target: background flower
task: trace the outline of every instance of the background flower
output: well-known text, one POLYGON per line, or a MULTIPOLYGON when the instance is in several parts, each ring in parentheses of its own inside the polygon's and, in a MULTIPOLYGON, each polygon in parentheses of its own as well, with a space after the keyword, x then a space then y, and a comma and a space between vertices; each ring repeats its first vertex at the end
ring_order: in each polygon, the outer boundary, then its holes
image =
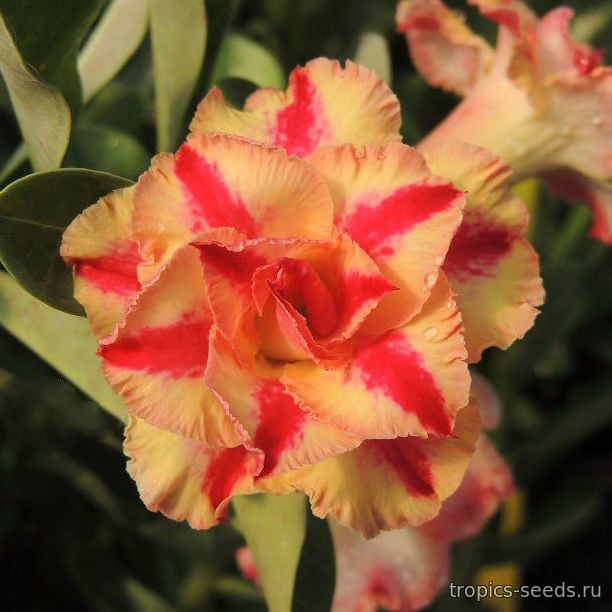
POLYGON ((514 181, 533 175, 541 175, 556 193, 588 204, 594 210, 593 235, 605 242, 612 241, 610 222, 612 215, 612 166, 610 160, 612 132, 612 73, 610 67, 603 65, 604 53, 573 40, 568 26, 574 12, 568 7, 555 8, 540 19, 521 1, 473 0, 469 3, 477 6, 483 15, 499 24, 497 47, 493 50, 484 39, 471 32, 458 15, 449 9, 439 0, 407 0, 399 4, 396 17, 399 31, 405 32, 417 68, 429 82, 466 97, 438 128, 428 135, 423 144, 452 139, 457 139, 481 145, 499 155, 514 169, 514 181))

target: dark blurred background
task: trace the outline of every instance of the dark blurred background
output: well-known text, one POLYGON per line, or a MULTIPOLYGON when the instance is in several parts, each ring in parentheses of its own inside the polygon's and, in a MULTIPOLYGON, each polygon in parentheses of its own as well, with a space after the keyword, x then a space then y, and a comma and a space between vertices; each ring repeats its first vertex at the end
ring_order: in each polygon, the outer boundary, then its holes
MULTIPOLYGON (((6 332, 0 332, 0 610, 73 610, 116 611, 265 610, 255 588, 240 578, 233 557, 242 539, 227 525, 200 534, 145 510, 128 475, 121 450, 122 426, 6 332)), ((494 437, 514 469, 520 496, 491 522, 481 537, 454 546, 453 581, 464 585, 490 575, 513 576, 526 585, 602 585, 602 598, 586 601, 536 599, 496 603, 494 610, 609 610, 612 602, 612 495, 612 251, 588 238, 589 212, 538 193, 530 234, 541 257, 547 300, 532 332, 507 352, 489 351, 478 368, 491 380, 502 398, 505 417, 494 437)), ((320 54, 341 59, 354 57, 361 33, 378 31, 388 42, 393 68, 392 86, 402 102, 404 140, 413 145, 454 106, 456 98, 427 86, 413 70, 403 38, 394 33, 395 1, 341 0, 258 0, 238 2, 229 28, 259 42, 277 57, 286 71, 320 54)), ((150 57, 147 40, 119 76, 81 110, 81 125, 115 128, 136 144, 119 154, 71 144, 66 164, 96 168, 134 177, 145 168, 155 144, 150 57)), ((611 46, 612 3, 595 0, 570 1, 597 47, 611 46), (599 26, 592 16, 595 9, 608 13, 599 26)), ((0 167, 20 141, 5 90, 0 91, 0 167)), ((488 609, 491 604, 449 600, 443 592, 434 610, 488 609)), ((460 1, 448 3, 465 11, 479 32, 492 40, 494 29, 460 1)), ((222 83, 229 96, 239 101, 253 88, 247 82, 222 83)), ((553 0, 533 0, 529 3, 539 14, 557 5, 553 0)), ((13 177, 29 172, 25 165, 13 177)), ((193 103, 206 93, 200 88, 193 103)))

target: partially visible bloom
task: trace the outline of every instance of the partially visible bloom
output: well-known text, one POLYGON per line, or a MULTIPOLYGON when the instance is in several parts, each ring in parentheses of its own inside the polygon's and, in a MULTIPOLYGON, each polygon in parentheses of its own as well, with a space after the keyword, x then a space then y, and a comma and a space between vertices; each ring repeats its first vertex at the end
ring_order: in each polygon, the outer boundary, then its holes
POLYGON ((486 345, 506 346, 530 327, 542 294, 535 254, 524 241, 525 209, 507 190, 507 167, 481 149, 442 147, 422 153, 399 143, 399 110, 393 94, 372 72, 349 63, 343 71, 337 62, 319 59, 292 73, 288 94, 265 89, 255 93, 244 112, 229 107, 216 89, 200 104, 190 135, 175 155, 160 154, 135 187, 114 192, 83 212, 65 232, 61 254, 74 268, 76 297, 83 304, 99 341, 104 373, 131 413, 125 443, 129 471, 148 507, 203 529, 223 521, 231 496, 265 491, 281 494, 296 490, 307 492, 316 515, 329 516, 370 538, 381 530, 430 521, 461 482, 480 430, 476 400, 468 401, 470 382, 466 360, 477 360, 486 345), (504 236, 497 245, 471 236, 486 227, 504 236), (465 204, 470 223, 461 230, 465 204), (465 338, 459 301, 465 311, 465 338))
MULTIPOLYGON (((443 505, 440 514, 433 520, 417 528, 411 527, 383 533, 370 540, 365 540, 333 520, 329 522, 334 543, 336 562, 336 586, 332 608, 332 612, 373 612, 381 608, 395 611, 421 609, 429 605, 444 586, 448 583, 450 550, 453 542, 474 537, 497 510, 501 502, 510 496, 514 488, 512 475, 509 468, 486 436, 482 434, 461 486, 443 505)), ((497 400, 488 383, 476 375, 478 399, 483 422, 495 425, 498 411, 497 400)), ((258 582, 258 571, 249 548, 243 547, 237 553, 237 563, 246 579, 258 582)))
POLYGON ((594 219, 592 234, 604 242, 612 242, 612 67, 602 65, 604 54, 572 39, 567 26, 574 12, 566 7, 555 8, 540 19, 520 0, 467 0, 479 8, 482 14, 500 24, 496 50, 469 29, 459 15, 446 7, 441 0, 402 0, 397 8, 397 26, 406 36, 416 68, 432 84, 466 97, 447 118, 425 138, 421 146, 425 148, 435 142, 456 139, 481 145, 502 157, 513 168, 515 181, 534 175, 542 177, 552 190, 572 199, 581 200, 592 208, 594 219))

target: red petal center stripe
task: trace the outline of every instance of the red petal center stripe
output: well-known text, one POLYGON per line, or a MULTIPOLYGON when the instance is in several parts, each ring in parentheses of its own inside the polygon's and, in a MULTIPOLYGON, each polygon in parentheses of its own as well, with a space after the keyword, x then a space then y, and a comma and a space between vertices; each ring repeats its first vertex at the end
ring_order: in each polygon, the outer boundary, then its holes
POLYGON ((218 508, 224 501, 231 496, 234 490, 241 480, 247 475, 248 467, 248 451, 242 446, 228 449, 222 451, 214 458, 210 462, 205 472, 202 483, 202 490, 209 498, 214 509, 218 508))
POLYGON ((305 412, 300 409, 291 396, 286 393, 282 384, 276 380, 266 380, 261 385, 255 396, 259 406, 259 416, 260 422, 255 435, 254 445, 265 452, 265 462, 259 477, 263 477, 269 474, 278 464, 284 452, 289 448, 296 445, 303 437, 303 429, 306 418, 305 412))
POLYGON ((472 214, 465 217, 452 241, 443 268, 451 276, 459 280, 471 276, 495 276, 495 267, 502 258, 510 251, 514 237, 513 233, 506 228, 498 226, 478 216, 472 214))
POLYGON ((140 291, 140 284, 137 278, 137 266, 141 261, 136 243, 131 242, 127 244, 118 245, 114 251, 109 255, 92 259, 83 259, 75 261, 75 275, 84 279, 91 283, 102 292, 123 295, 130 295, 140 291))
POLYGON ((273 144, 284 147, 288 154, 303 156, 314 151, 322 137, 325 127, 323 105, 317 94, 316 88, 307 71, 302 68, 297 68, 292 73, 290 79, 290 88, 294 101, 278 113, 273 136, 273 144))
POLYGON ((359 314, 363 308, 373 302, 377 302, 388 293, 396 288, 381 275, 377 276, 363 274, 356 272, 351 272, 341 279, 336 294, 336 301, 341 314, 342 322, 345 324, 351 321, 355 315, 359 314))
POLYGON ((191 377, 196 378, 203 375, 208 356, 208 337, 212 321, 194 321, 186 316, 183 320, 167 326, 142 328, 137 334, 121 337, 114 343, 100 347, 99 354, 106 363, 112 366, 137 371, 144 371, 150 373, 165 373, 175 378, 191 377))
POLYGON ((369 390, 380 390, 391 400, 406 411, 414 413, 428 431, 441 435, 450 435, 452 428, 451 421, 445 409, 445 401, 429 371, 424 368, 419 354, 409 346, 405 337, 400 331, 390 333, 376 343, 366 347, 359 352, 354 364, 360 371, 361 378, 369 390))
POLYGON ((200 251, 201 259, 204 264, 212 267, 214 271, 220 274, 226 279, 242 289, 250 291, 252 278, 254 273, 259 267, 267 264, 268 262, 265 258, 254 253, 248 250, 238 251, 232 251, 218 244, 210 244, 206 245, 197 245, 200 251))
POLYGON ((394 253, 386 243, 391 237, 405 233, 417 224, 427 220, 433 215, 449 208, 461 192, 450 185, 431 185, 423 184, 403 186, 389 196, 378 202, 372 197, 356 205, 354 211, 341 221, 345 230, 368 252, 380 255, 390 255, 394 253))
POLYGON ((249 237, 256 236, 256 223, 239 195, 232 192, 225 182, 219 169, 215 163, 210 162, 187 145, 183 145, 177 153, 175 167, 176 176, 180 179, 189 195, 188 199, 194 219, 193 232, 200 231, 212 227, 233 227, 249 237))
POLYGON ((391 466, 403 483, 408 491, 414 495, 427 496, 434 494, 433 479, 430 465, 426 456, 418 447, 419 441, 412 438, 397 438, 392 440, 374 440, 364 442, 363 446, 372 450, 391 466))

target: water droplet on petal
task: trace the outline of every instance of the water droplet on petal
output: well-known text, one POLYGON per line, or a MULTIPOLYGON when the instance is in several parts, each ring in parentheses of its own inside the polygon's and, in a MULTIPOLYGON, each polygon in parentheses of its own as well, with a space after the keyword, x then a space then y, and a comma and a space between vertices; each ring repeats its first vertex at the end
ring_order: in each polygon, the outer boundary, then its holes
POLYGON ((600 116, 593 116, 591 120, 592 124, 595 126, 599 126, 603 124, 603 118, 600 116))
POLYGON ((434 263, 438 266, 442 265, 444 261, 444 259, 442 256, 438 256, 434 258, 434 263))
POLYGON ((426 289, 431 289, 434 285, 436 281, 437 277, 436 273, 432 273, 425 274, 424 281, 424 285, 426 289))
POLYGON ((429 327, 424 330, 423 334, 423 338, 426 340, 432 340, 437 336, 438 332, 438 328, 436 327, 429 327))

